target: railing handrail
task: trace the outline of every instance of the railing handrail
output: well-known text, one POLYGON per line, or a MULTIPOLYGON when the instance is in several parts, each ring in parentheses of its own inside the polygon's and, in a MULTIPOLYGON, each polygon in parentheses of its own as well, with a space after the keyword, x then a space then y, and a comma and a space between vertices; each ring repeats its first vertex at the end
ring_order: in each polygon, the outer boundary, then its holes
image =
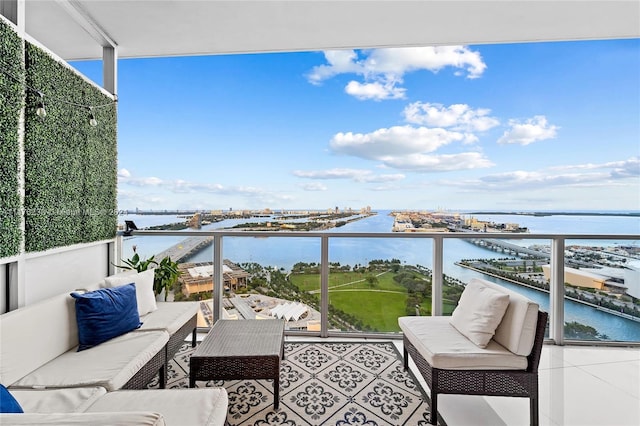
MULTIPOLYGON (((640 240, 640 234, 582 234, 560 233, 513 233, 507 232, 503 233, 467 232, 340 232, 314 231, 256 231, 234 230, 137 230, 131 231, 131 235, 176 236, 209 236, 236 237, 289 237, 320 238, 324 237, 333 238, 425 238, 429 239, 438 238, 452 238, 463 239, 478 238, 487 239, 491 238, 502 239, 559 239, 570 240, 574 239, 623 240, 640 240)), ((123 235, 123 231, 119 231, 118 235, 123 235)))

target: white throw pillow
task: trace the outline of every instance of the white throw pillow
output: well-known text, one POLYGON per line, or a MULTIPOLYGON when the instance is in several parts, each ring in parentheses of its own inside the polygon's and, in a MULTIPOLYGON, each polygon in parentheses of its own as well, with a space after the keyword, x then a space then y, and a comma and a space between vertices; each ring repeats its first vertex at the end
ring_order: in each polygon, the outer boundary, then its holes
POLYGON ((462 294, 459 302, 451 317, 450 321, 451 325, 475 344, 481 348, 485 348, 493 336, 504 315, 509 304, 509 295, 493 289, 476 282, 471 282, 466 287, 462 294))
POLYGON ((156 299, 153 288, 154 278, 154 269, 149 269, 149 270, 137 273, 135 271, 118 274, 105 278, 105 283, 107 287, 111 287, 123 285, 133 282, 136 288, 136 296, 138 307, 139 315, 142 316, 157 309, 156 299))

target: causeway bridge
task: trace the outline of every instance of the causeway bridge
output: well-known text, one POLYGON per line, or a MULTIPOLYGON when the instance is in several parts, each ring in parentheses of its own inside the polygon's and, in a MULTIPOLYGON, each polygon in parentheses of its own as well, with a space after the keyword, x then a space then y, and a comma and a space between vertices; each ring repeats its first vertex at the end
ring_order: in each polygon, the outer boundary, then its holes
POLYGON ((161 252, 155 255, 155 259, 159 261, 165 257, 170 257, 172 261, 180 263, 181 261, 199 251, 203 248, 211 244, 213 240, 213 236, 196 236, 192 237, 189 237, 161 252))
POLYGON ((540 251, 534 250, 501 240, 491 239, 469 238, 468 241, 475 245, 490 249, 496 251, 502 251, 507 254, 516 255, 525 255, 536 258, 549 259, 551 254, 540 251))

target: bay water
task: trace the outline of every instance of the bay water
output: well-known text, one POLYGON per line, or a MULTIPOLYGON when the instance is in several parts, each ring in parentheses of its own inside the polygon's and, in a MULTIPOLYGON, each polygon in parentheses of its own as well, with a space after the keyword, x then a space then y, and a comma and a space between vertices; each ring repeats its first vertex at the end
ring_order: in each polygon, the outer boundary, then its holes
MULTIPOLYGON (((380 259, 385 260, 398 259, 404 264, 432 267, 432 243, 430 239, 392 238, 394 239, 339 237, 329 239, 329 260, 344 265, 366 265, 372 260, 380 259)), ((297 262, 320 263, 320 238, 280 238, 224 237, 223 242, 224 258, 236 263, 252 262, 288 270, 297 262)), ((590 234, 640 234, 640 218, 629 216, 552 215, 548 216, 476 214, 475 219, 498 223, 515 223, 528 228, 531 233, 590 234)), ((545 310, 549 310, 549 297, 548 293, 520 286, 458 266, 454 263, 462 259, 503 258, 508 255, 479 247, 465 241, 456 239, 445 239, 443 257, 444 274, 465 282, 475 277, 487 279, 514 290, 536 301, 545 310)), ((565 301, 565 322, 573 321, 592 326, 613 341, 640 341, 640 322, 616 316, 576 302, 565 301)), ((181 241, 183 237, 162 237, 137 236, 124 239, 123 257, 128 258, 133 254, 133 246, 143 258, 155 254, 181 241)), ((378 211, 378 214, 332 229, 331 233, 365 233, 390 232, 394 220, 389 211, 378 211)), ((173 216, 129 215, 119 221, 133 220, 139 228, 156 224, 180 222, 185 219, 173 216)), ((247 222, 271 222, 272 217, 245 219, 229 219, 203 226, 203 230, 221 229, 247 222)), ((638 245, 640 241, 609 240, 605 241, 567 240, 567 245, 574 244, 599 246, 638 245)), ((197 262, 212 262, 214 249, 210 246, 192 256, 188 261, 197 262)), ((550 240, 509 240, 509 242, 525 246, 536 244, 550 244, 550 240)))

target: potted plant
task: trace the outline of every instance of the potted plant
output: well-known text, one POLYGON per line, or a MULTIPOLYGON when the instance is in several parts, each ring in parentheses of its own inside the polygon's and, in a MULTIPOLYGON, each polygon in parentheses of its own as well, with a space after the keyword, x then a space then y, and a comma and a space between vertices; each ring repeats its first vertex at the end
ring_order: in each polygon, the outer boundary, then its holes
POLYGON ((154 292, 158 297, 164 290, 164 300, 166 301, 169 292, 177 281, 179 277, 180 273, 178 269, 178 263, 171 260, 168 256, 164 258, 159 262, 155 260, 153 255, 147 259, 142 259, 136 252, 131 258, 123 261, 125 265, 117 266, 124 269, 135 270, 139 272, 145 271, 151 267, 154 271, 154 292))

